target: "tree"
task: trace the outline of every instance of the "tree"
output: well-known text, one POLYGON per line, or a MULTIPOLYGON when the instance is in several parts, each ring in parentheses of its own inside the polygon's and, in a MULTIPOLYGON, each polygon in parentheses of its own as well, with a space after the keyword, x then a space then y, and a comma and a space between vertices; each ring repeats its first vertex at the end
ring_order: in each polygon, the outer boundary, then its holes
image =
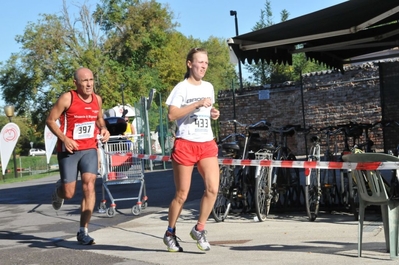
POLYGON ((103 60, 99 39, 90 23, 89 11, 83 5, 80 14, 80 18, 76 21, 81 22, 80 29, 77 29, 77 22, 71 23, 68 12, 64 1, 63 17, 57 17, 53 15, 42 15, 37 24, 32 23, 28 24, 23 35, 15 38, 22 47, 22 52, 11 57, 0 71, 0 84, 3 89, 3 97, 6 102, 14 104, 18 115, 22 116, 26 115, 31 118, 33 123, 38 125, 38 129, 44 129, 44 122, 49 110, 60 94, 67 91, 73 87, 72 78, 74 70, 81 66, 90 67, 96 74, 103 60))
POLYGON ((223 40, 212 37, 204 42, 184 36, 175 30, 178 24, 172 23, 173 12, 169 11, 168 6, 163 6, 155 1, 119 0, 102 0, 102 5, 98 6, 94 15, 107 36, 106 44, 111 58, 125 69, 125 73, 120 77, 125 81, 127 89, 131 94, 126 97, 138 101, 133 95, 147 95, 151 88, 155 88, 165 97, 177 83, 182 80, 185 71, 185 57, 190 48, 201 46, 208 50, 210 58, 210 66, 216 68, 207 77, 219 88, 227 84, 225 79, 234 75, 233 67, 228 64, 228 48, 223 40), (216 79, 212 77, 218 75, 216 79))
MULTIPOLYGON (((168 9, 155 1, 119 0, 102 0, 102 4, 97 6, 94 17, 108 38, 104 44, 108 56, 113 65, 112 72, 108 72, 107 74, 117 75, 119 83, 124 85, 126 94, 125 95, 128 102, 134 102, 138 101, 141 95, 148 95, 149 89, 160 87, 163 83, 156 66, 159 59, 160 51, 168 42, 170 32, 174 31, 175 24, 172 23, 172 16, 168 9)), ((114 90, 114 87, 107 87, 108 90, 114 90)))
MULTIPOLYGON (((228 48, 225 42, 215 37, 211 37, 205 42, 182 35, 175 29, 178 24, 172 22, 173 14, 167 5, 162 5, 153 0, 148 1, 130 0, 101 0, 92 13, 86 5, 79 6, 79 13, 76 19, 71 18, 65 0, 61 16, 42 14, 37 22, 28 24, 23 34, 15 38, 21 46, 21 52, 12 55, 0 69, 0 84, 5 102, 14 105, 17 115, 29 119, 28 124, 38 132, 43 133, 48 112, 61 94, 74 88, 72 80, 74 71, 81 66, 88 67, 93 71, 96 81, 96 92, 102 96, 104 110, 123 102, 133 105, 139 102, 141 97, 148 95, 150 89, 155 88, 165 99, 175 85, 182 80, 186 70, 185 59, 190 47, 205 47, 210 55, 210 68, 206 78, 212 82, 217 90, 224 88, 234 75, 233 66, 228 63, 228 48)), ((29 137, 35 137, 33 131, 29 137)))
MULTIPOLYGON (((305 72, 322 70, 326 67, 307 60, 307 59, 304 53, 292 54, 293 58, 293 65, 284 65, 279 63, 273 64, 268 64, 262 61, 248 65, 245 67, 252 75, 251 81, 255 84, 258 85, 273 83, 281 83, 285 81, 296 81, 300 79, 300 73, 305 73, 305 72)), ((266 0, 265 9, 261 11, 260 19, 252 29, 253 31, 273 25, 273 15, 270 1, 266 0)), ((287 20, 289 16, 288 10, 284 9, 280 13, 280 19, 282 23, 287 20)))
MULTIPOLYGON (((278 70, 272 65, 268 64, 263 61, 258 62, 250 64, 245 66, 248 72, 252 73, 252 78, 250 78, 253 83, 258 85, 267 84, 271 82, 272 78, 272 73, 278 70)), ((260 19, 255 25, 252 29, 254 31, 270 26, 274 24, 273 19, 273 15, 270 1, 266 0, 265 4, 265 8, 261 10, 260 19)), ((289 14, 285 9, 280 13, 281 17, 281 21, 284 21, 288 19, 289 14)))
POLYGON ((207 41, 203 42, 202 45, 208 52, 209 64, 207 72, 204 78, 212 83, 215 89, 216 93, 220 90, 230 87, 231 81, 235 75, 234 66, 230 63, 230 59, 228 51, 228 47, 226 41, 223 39, 214 37, 210 37, 207 41))

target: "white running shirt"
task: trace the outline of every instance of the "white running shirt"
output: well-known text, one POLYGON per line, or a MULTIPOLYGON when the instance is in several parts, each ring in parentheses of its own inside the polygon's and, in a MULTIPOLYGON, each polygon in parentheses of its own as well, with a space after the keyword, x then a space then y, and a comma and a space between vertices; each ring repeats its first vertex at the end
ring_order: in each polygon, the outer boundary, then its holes
MULTIPOLYGON (((176 120, 177 126, 176 138, 181 138, 195 142, 203 142, 210 141, 214 138, 211 126, 211 114, 210 116, 211 107, 201 107, 180 119, 176 120)), ((186 79, 179 83, 174 87, 166 101, 167 106, 173 105, 180 108, 192 104, 205 98, 210 98, 213 105, 215 103, 214 90, 213 85, 206 81, 201 81, 201 85, 192 85, 186 79)))

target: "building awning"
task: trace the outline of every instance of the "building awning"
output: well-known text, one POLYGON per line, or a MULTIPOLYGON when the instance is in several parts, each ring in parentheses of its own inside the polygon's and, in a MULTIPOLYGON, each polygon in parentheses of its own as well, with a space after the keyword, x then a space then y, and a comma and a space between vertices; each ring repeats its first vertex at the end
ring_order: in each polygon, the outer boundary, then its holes
POLYGON ((228 41, 238 59, 243 63, 249 63, 262 61, 277 64, 292 64, 292 54, 304 52, 308 58, 333 68, 342 70, 344 64, 350 63, 351 58, 394 48, 399 46, 399 0, 351 0, 346 2, 299 17, 255 31, 234 37, 228 41))

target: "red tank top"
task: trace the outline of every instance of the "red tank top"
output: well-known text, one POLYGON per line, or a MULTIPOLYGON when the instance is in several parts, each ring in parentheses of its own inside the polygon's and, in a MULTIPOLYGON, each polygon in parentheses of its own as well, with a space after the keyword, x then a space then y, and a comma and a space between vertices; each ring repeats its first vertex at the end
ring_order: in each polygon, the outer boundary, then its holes
MULTIPOLYGON (((60 128, 63 133, 69 138, 74 139, 79 145, 79 150, 85 150, 90 149, 97 148, 97 138, 98 130, 96 123, 100 109, 96 95, 93 92, 92 97, 92 101, 88 103, 84 101, 80 98, 75 90, 71 90, 71 104, 69 108, 61 115, 60 120, 60 128)), ((57 152, 66 152, 65 146, 62 141, 58 140, 57 145, 57 152)))

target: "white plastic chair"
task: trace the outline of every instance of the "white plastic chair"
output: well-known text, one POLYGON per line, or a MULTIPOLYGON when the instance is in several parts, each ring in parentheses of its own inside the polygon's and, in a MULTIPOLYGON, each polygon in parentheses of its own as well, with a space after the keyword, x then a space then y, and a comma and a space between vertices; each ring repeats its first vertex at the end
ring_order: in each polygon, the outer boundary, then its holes
MULTIPOLYGON (((399 201, 390 199, 384 183, 383 178, 380 172, 375 170, 352 170, 357 184, 359 198, 358 239, 358 257, 361 257, 362 249, 363 221, 364 223, 365 208, 370 205, 380 205, 382 215, 385 238, 387 252, 391 253, 389 258, 394 259, 398 258, 398 243, 399 201)), ((361 153, 357 154, 350 154, 342 156, 345 162, 386 162, 388 161, 399 162, 399 158, 398 157, 382 153, 361 153)))

